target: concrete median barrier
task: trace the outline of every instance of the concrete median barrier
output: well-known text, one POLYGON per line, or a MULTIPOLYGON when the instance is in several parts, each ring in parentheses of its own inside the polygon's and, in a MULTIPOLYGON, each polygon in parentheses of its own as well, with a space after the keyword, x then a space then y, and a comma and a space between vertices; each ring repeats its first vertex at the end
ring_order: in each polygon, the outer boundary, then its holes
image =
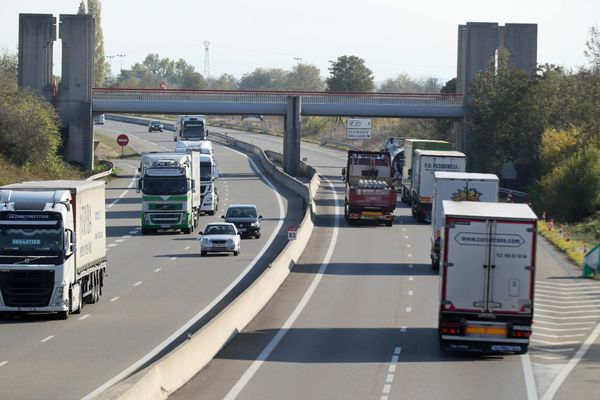
POLYGON ((183 385, 209 363, 217 353, 255 317, 277 291, 301 256, 312 234, 316 209, 313 199, 320 184, 319 176, 311 166, 303 165, 303 170, 311 173, 310 183, 306 185, 281 171, 274 165, 260 148, 218 133, 211 133, 213 139, 257 155, 263 167, 274 180, 293 191, 305 200, 306 210, 295 240, 288 243, 283 250, 264 272, 242 293, 214 318, 184 343, 152 365, 114 386, 97 397, 103 399, 135 400, 140 399, 165 399, 183 385))

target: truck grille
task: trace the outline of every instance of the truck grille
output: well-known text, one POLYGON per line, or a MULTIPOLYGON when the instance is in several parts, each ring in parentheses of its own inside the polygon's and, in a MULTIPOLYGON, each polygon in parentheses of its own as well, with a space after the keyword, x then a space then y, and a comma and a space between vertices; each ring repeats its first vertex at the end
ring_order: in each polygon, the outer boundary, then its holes
POLYGON ((11 307, 43 307, 49 305, 54 286, 54 271, 38 270, 15 270, 11 271, 0 271, 0 289, 5 305, 11 307))
POLYGON ((212 240, 212 243, 215 244, 222 245, 226 243, 226 240, 212 240))
POLYGON ((159 225, 166 224, 182 224, 182 214, 176 213, 178 214, 164 213, 158 213, 156 214, 150 214, 150 220, 151 224, 159 225))
POLYGON ((148 205, 148 210, 151 211, 178 211, 182 210, 184 204, 180 203, 151 203, 149 204, 148 205))

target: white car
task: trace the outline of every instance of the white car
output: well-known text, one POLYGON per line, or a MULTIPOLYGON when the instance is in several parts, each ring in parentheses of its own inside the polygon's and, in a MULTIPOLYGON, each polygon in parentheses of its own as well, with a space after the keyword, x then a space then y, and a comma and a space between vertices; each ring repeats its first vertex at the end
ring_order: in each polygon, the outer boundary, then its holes
POLYGON ((198 233, 202 235, 201 242, 201 256, 205 256, 210 252, 232 252, 234 256, 239 255, 241 242, 240 235, 236 227, 233 223, 221 222, 208 224, 203 232, 198 233))

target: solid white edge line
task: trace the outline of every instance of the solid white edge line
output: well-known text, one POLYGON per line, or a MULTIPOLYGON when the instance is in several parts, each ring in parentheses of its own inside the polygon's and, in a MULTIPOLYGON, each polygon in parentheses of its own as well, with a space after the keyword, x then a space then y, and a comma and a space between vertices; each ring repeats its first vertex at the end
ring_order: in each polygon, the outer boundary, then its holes
POLYGON ((224 398, 224 400, 231 400, 237 397, 284 337, 309 302, 324 274, 330 261, 337 242, 339 223, 339 216, 340 208, 338 202, 338 197, 332 184, 328 179, 324 178, 327 182, 332 191, 335 205, 334 207, 335 215, 333 231, 327 251, 318 271, 312 281, 302 298, 288 318, 276 334, 230 390, 224 398))
MULTIPOLYGON (((144 356, 117 375, 93 391, 82 398, 81 400, 90 400, 97 396, 115 384, 128 376, 158 354, 172 342, 186 331, 197 321, 202 318, 232 290, 250 271, 267 250, 275 239, 284 222, 285 212, 282 199, 278 191, 267 176, 260 170, 252 159, 245 154, 224 146, 224 148, 240 154, 247 158, 254 168, 256 173, 262 177, 275 195, 279 208, 279 222, 264 246, 256 256, 240 274, 214 299, 203 309, 194 316, 187 322, 144 356)), ((160 268, 154 271, 158 272, 160 268)))
POLYGON ((531 362, 529 354, 521 354, 521 362, 523 369, 527 394, 527 400, 537 400, 538 398, 537 390, 531 362))
POLYGON ((566 379, 570 373, 583 357, 589 348, 597 339, 600 334, 600 323, 596 325, 594 330, 581 346, 573 357, 569 361, 554 380, 542 398, 542 400, 549 400, 553 399, 561 385, 566 379))

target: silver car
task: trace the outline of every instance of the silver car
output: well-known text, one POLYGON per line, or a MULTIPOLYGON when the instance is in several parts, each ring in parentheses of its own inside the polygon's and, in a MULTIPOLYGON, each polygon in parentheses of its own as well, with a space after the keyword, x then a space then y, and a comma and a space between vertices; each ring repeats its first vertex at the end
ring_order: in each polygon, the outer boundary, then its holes
POLYGON ((221 222, 213 223, 207 225, 204 231, 198 233, 202 235, 201 242, 201 256, 205 256, 210 252, 231 252, 234 256, 238 256, 240 251, 240 243, 241 241, 239 233, 236 227, 233 223, 221 222))

